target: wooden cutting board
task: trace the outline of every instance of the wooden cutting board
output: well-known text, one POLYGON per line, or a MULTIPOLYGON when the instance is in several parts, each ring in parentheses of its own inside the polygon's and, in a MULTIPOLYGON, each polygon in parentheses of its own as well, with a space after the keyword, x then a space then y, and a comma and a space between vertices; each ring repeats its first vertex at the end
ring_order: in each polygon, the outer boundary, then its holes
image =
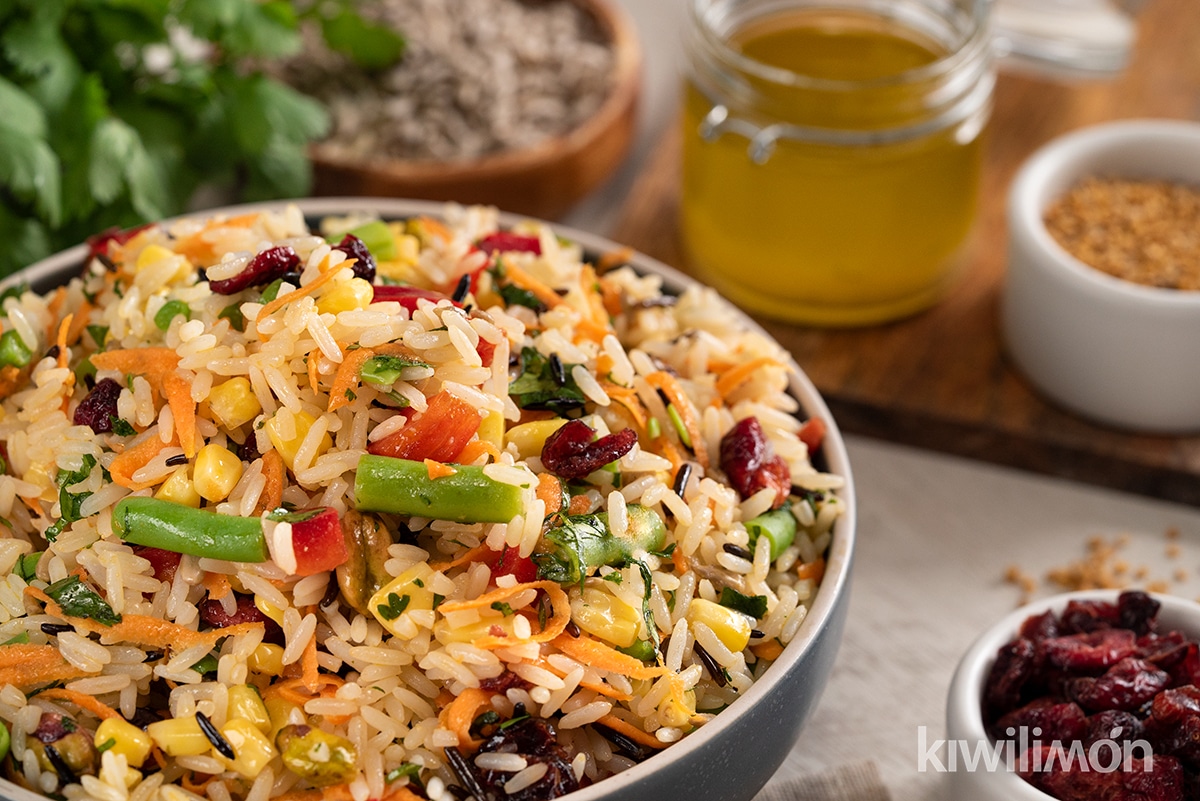
MULTIPOLYGON (((1006 192, 1019 165, 1041 144, 1071 129, 1108 120, 1137 117, 1200 119, 1200 13, 1195 0, 1148 0, 1139 15, 1137 44, 1129 68, 1113 81, 1063 84, 1009 74, 1000 75, 986 153, 980 218, 968 246, 968 271, 940 305, 911 319, 883 326, 849 331, 815 329, 763 320, 763 324, 795 357, 820 390, 843 430, 1200 506, 1200 436, 1145 436, 1096 426, 1044 401, 1007 360, 999 337, 997 301, 1004 274, 1007 246, 1004 206, 1006 192)), ((667 133, 627 201, 614 239, 688 272, 678 241, 679 131, 667 133)))

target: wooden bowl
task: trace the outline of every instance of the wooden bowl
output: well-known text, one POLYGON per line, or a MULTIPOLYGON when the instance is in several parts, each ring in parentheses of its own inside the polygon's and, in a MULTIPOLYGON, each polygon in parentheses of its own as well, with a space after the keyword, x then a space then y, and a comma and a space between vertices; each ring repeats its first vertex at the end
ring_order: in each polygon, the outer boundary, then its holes
POLYGON ((509 211, 550 219, 560 218, 573 204, 614 173, 627 154, 634 136, 636 109, 641 87, 642 51, 630 18, 613 0, 571 0, 593 16, 613 44, 615 72, 608 96, 592 116, 568 133, 546 139, 530 147, 502 152, 480 158, 447 162, 411 161, 397 159, 355 160, 331 158, 312 153, 315 195, 398 197, 494 205, 509 211))

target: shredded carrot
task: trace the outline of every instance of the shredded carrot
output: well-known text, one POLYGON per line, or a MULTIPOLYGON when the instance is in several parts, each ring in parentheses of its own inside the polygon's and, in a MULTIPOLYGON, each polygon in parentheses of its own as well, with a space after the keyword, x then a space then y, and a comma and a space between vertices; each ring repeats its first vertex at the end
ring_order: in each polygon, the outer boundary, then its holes
POLYGON ((580 283, 587 301, 592 322, 601 327, 606 329, 610 327, 609 313, 605 307, 601 291, 595 271, 589 264, 584 264, 580 272, 580 283))
POLYGON ((655 441, 655 446, 659 452, 672 463, 671 472, 672 476, 676 475, 684 462, 682 455, 679 450, 665 435, 661 434, 655 441))
MULTIPOLYGON (((354 796, 349 789, 349 785, 342 784, 319 789, 299 790, 293 790, 276 797, 273 801, 354 801, 354 796)), ((376 801, 425 801, 422 797, 412 792, 406 784, 388 791, 376 801)))
POLYGON ((552 474, 548 473, 541 473, 538 477, 538 485, 536 489, 536 497, 544 503, 545 515, 549 516, 558 512, 568 503, 568 495, 561 480, 552 474))
POLYGON ((163 619, 142 615, 124 614, 119 622, 112 625, 106 625, 87 618, 67 615, 56 602, 36 587, 30 586, 25 588, 25 594, 35 598, 45 604, 47 614, 70 621, 77 629, 99 635, 101 643, 106 645, 122 642, 133 643, 162 650, 184 649, 199 645, 206 645, 211 648, 224 637, 243 634, 262 629, 263 623, 245 623, 199 632, 163 619))
POLYGON ((73 704, 81 709, 89 712, 98 718, 104 720, 121 717, 119 713, 97 700, 94 696, 63 688, 51 688, 39 694, 44 698, 62 700, 73 704))
POLYGON ((210 221, 200 230, 175 242, 171 249, 176 253, 184 256, 194 263, 205 264, 212 261, 216 258, 212 233, 222 228, 250 228, 259 217, 259 213, 250 213, 225 220, 215 219, 210 221))
POLYGON ((359 385, 360 379, 360 372, 365 363, 375 356, 374 349, 365 347, 345 352, 342 361, 337 370, 330 390, 327 411, 332 412, 351 403, 350 396, 359 385))
POLYGON ((321 265, 322 272, 309 283, 284 295, 280 296, 263 306, 255 320, 264 320, 291 302, 312 294, 318 289, 330 282, 345 268, 352 266, 354 259, 347 259, 333 269, 325 269, 325 263, 321 265))
POLYGON ((774 661, 783 652, 783 647, 777 640, 773 639, 768 641, 751 646, 750 649, 759 659, 770 661, 774 661))
POLYGON ((430 568, 436 572, 448 570, 468 563, 480 561, 495 553, 484 544, 480 545, 468 550, 451 561, 445 562, 431 563, 430 568))
POLYGON ((161 384, 162 376, 175 371, 178 365, 179 356, 173 349, 162 347, 150 347, 113 350, 96 353, 90 357, 92 364, 99 370, 115 370, 122 373, 144 375, 151 384, 161 384))
POLYGON ((648 424, 648 415, 635 390, 630 388, 604 381, 601 386, 611 399, 629 412, 630 416, 640 431, 645 432, 648 424))
MULTIPOLYGON (((59 324, 56 341, 56 345, 58 348, 58 353, 56 361, 58 367, 63 368, 67 366, 69 361, 68 357, 67 348, 68 333, 74 318, 74 314, 67 314, 59 324)), ((72 385, 74 378, 73 372, 68 378, 68 386, 72 385)))
POLYGON ((584 514, 590 511, 591 503, 586 495, 572 496, 568 505, 568 514, 573 515, 584 514))
POLYGON ((501 456, 500 451, 494 444, 486 440, 478 439, 469 441, 464 447, 458 458, 459 463, 464 464, 473 464, 478 460, 481 455, 488 454, 492 459, 492 461, 499 461, 501 456))
POLYGON ((309 354, 306 359, 307 374, 309 381, 309 385, 314 394, 319 394, 319 355, 315 352, 309 354))
POLYGON ((344 683, 339 677, 329 674, 318 674, 315 684, 316 688, 310 692, 303 677, 288 678, 271 684, 263 693, 264 697, 276 696, 288 702, 301 707, 316 696, 326 688, 332 687, 334 691, 344 683))
POLYGON ((826 566, 825 559, 819 556, 814 561, 806 563, 801 563, 796 569, 797 576, 801 579, 811 579, 816 582, 820 581, 824 574, 826 566))
MULTIPOLYGON (((604 306, 610 316, 615 317, 622 313, 623 309, 622 294, 619 286, 614 282, 601 276, 599 280, 600 289, 604 306)), ((604 272, 603 259, 598 265, 600 272, 604 272)))
POLYGON ((565 654, 583 664, 603 670, 610 671, 634 679, 652 679, 664 674, 665 668, 647 665, 635 657, 625 654, 586 635, 575 637, 564 635, 556 638, 552 644, 565 654))
POLYGON ((13 644, 0 647, 0 685, 11 684, 21 689, 25 689, 45 684, 79 678, 87 674, 65 660, 55 647, 48 645, 13 644))
POLYGON ((85 299, 81 304, 79 309, 75 314, 67 333, 67 344, 72 346, 78 342, 87 326, 91 312, 94 307, 93 304, 85 299))
POLYGON ((598 719, 597 723, 621 734, 644 746, 655 749, 662 749, 667 745, 660 741, 654 736, 621 719, 610 713, 598 719))
POLYGON ((658 371, 647 376, 645 380, 651 387, 662 391, 679 414, 691 441, 692 449, 699 464, 706 469, 709 467, 709 457, 695 408, 674 376, 664 371, 658 371))
POLYGON ((478 715, 481 708, 491 706, 491 694, 479 688, 468 687, 440 712, 441 726, 457 734, 459 748, 473 752, 482 744, 482 740, 471 737, 469 729, 478 715))
POLYGON ((197 774, 193 771, 185 771, 180 778, 181 786, 187 791, 201 796, 205 796, 207 786, 216 778, 215 775, 207 775, 203 781, 197 782, 193 780, 197 774))
POLYGON ((537 279, 521 268, 505 262, 505 277, 511 283, 531 293, 543 304, 549 308, 554 308, 563 303, 563 299, 554 289, 537 279))
POLYGON ((611 331, 607 325, 601 325, 587 319, 580 319, 576 325, 576 335, 573 341, 589 340, 596 343, 600 343, 611 331))
POLYGON ((0 370, 0 398, 7 397, 17 390, 25 380, 27 376, 27 372, 12 365, 5 365, 0 370))
POLYGON ((432 480, 439 478, 451 476, 456 474, 457 470, 448 464, 427 458, 423 460, 426 467, 429 479, 432 480))
POLYGON ((262 466, 265 482, 255 514, 260 515, 265 511, 271 511, 278 508, 282 505, 282 497, 285 481, 285 466, 281 456, 276 450, 272 449, 262 455, 262 466))
MULTIPOLYGON (((520 583, 508 588, 500 588, 471 600, 443 603, 438 610, 444 614, 469 609, 488 608, 495 603, 504 601, 528 589, 539 589, 544 591, 550 599, 553 613, 541 631, 533 634, 523 642, 548 642, 561 635, 570 619, 571 611, 568 596, 555 581, 536 581, 525 583, 520 583)), ((513 638, 489 635, 485 635, 474 640, 472 644, 476 647, 488 650, 510 646, 517 643, 513 638)))
POLYGON ((202 582, 208 591, 208 597, 213 600, 220 600, 229 594, 232 590, 231 584, 227 576, 221 573, 205 572, 202 578, 202 582))
POLYGON ((178 442, 177 437, 173 435, 170 443, 163 443, 160 437, 155 434, 147 437, 135 445, 128 448, 114 459, 108 468, 114 483, 135 491, 148 488, 163 482, 166 477, 140 481, 134 481, 133 474, 146 465, 163 450, 178 442))
POLYGON ((676 573, 680 576, 686 573, 690 569, 687 558, 680 548, 676 547, 672 552, 671 559, 674 565, 676 573))
POLYGON ((614 361, 610 355, 602 352, 596 358, 596 372, 597 376, 604 377, 610 373, 615 365, 614 361))
POLYGON ((440 239, 444 242, 450 242, 454 237, 448 227, 439 220, 426 216, 420 216, 418 220, 422 227, 422 232, 440 239))
MULTIPOLYGON (((587 679, 580 679, 579 686, 615 700, 628 700, 631 696, 602 681, 591 681, 587 679)), ((566 676, 567 672, 555 666, 543 657, 539 657, 535 664, 561 678, 566 676)))
POLYGON ((67 291, 66 286, 60 286, 56 290, 53 296, 47 304, 47 310, 50 322, 47 327, 46 336, 46 341, 53 341, 56 330, 59 320, 59 315, 65 302, 67 291))
POLYGON ((192 399, 190 382, 177 372, 172 372, 165 375, 162 380, 163 393, 170 407, 174 423, 175 433, 186 457, 190 460, 197 453, 196 402, 192 399))
POLYGON ((321 689, 320 685, 319 666, 317 657, 316 636, 310 637, 302 653, 300 662, 302 671, 301 676, 302 686, 315 693, 321 689))
POLYGON ((768 357, 759 357, 726 370, 717 380, 715 386, 716 390, 723 398, 727 397, 747 381, 758 371, 766 367, 786 367, 776 359, 768 357))

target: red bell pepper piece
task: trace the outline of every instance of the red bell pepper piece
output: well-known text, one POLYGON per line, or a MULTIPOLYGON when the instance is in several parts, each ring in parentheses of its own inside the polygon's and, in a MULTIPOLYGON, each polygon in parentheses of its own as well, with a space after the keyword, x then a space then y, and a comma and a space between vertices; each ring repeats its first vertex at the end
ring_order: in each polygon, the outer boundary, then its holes
POLYGON ((501 552, 493 552, 491 557, 485 560, 490 567, 493 581, 500 576, 511 575, 515 577, 518 583, 527 583, 537 579, 537 567, 531 557, 520 557, 518 549, 506 546, 501 552))
POLYGON ((802 426, 797 435, 800 440, 805 444, 810 455, 814 453, 820 448, 827 430, 826 425, 822 419, 818 418, 809 418, 802 426))
POLYGON ((537 255, 541 255, 541 246, 539 237, 519 234, 509 231, 499 231, 485 237, 477 242, 477 247, 490 255, 500 252, 528 252, 537 255))
MULTIPOLYGON (((310 511, 311 515, 292 522, 292 544, 296 562, 296 575, 306 576, 332 570, 346 562, 349 556, 337 511, 329 506, 310 511)), ((303 516, 308 512, 300 512, 297 516, 303 516)))
POLYGON ((383 439, 369 445, 368 450, 371 454, 418 461, 428 459, 440 462, 453 462, 461 453, 466 444, 477 431, 481 422, 479 412, 474 406, 446 391, 442 391, 430 398, 426 411, 414 414, 403 428, 383 439))
MULTIPOLYGON (((374 285, 373 302, 396 301, 411 313, 417 311, 419 299, 427 299, 434 303, 443 300, 450 300, 449 296, 435 290, 406 285, 374 285)), ((461 304, 451 301, 454 305, 461 308, 461 304)))

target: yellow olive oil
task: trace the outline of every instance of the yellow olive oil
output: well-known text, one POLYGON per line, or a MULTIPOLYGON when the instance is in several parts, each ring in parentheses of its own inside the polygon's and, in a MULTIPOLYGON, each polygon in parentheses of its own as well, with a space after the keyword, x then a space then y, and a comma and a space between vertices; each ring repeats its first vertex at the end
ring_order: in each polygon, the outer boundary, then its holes
POLYGON ((740 107, 731 102, 730 115, 745 118, 759 128, 781 122, 816 134, 778 139, 762 164, 750 159, 746 134, 728 130, 706 141, 698 132, 715 101, 692 84, 687 87, 684 126, 682 229, 690 261, 706 279, 740 306, 778 318, 821 325, 859 325, 897 318, 932 304, 943 290, 951 264, 974 218, 980 167, 980 121, 946 126, 930 123, 929 82, 911 78, 948 55, 937 44, 881 16, 844 10, 807 10, 779 14, 735 32, 729 46, 754 61, 797 77, 794 81, 750 69, 739 75, 754 89, 754 103, 740 107))

